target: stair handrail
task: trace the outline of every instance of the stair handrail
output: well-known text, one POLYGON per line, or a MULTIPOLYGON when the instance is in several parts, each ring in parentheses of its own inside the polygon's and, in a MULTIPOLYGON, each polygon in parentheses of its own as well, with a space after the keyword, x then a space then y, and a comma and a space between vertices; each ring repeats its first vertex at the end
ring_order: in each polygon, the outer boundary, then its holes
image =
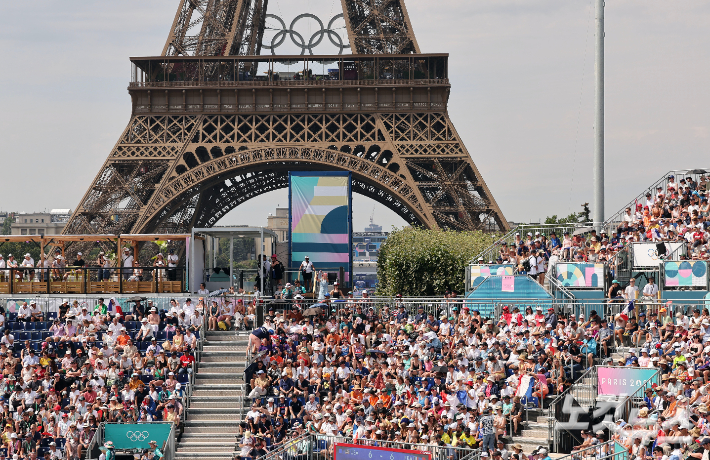
POLYGON ((558 233, 560 237, 564 231, 570 231, 570 233, 579 228, 592 227, 594 223, 586 222, 575 223, 537 224, 520 224, 498 239, 486 248, 479 254, 468 262, 475 265, 479 259, 483 259, 485 264, 488 261, 495 261, 497 257, 497 250, 503 242, 510 244, 515 241, 515 233, 520 233, 524 241, 526 232, 533 233, 538 231, 547 236, 553 232, 558 233), (492 252, 496 252, 496 257, 492 257, 492 252))
POLYGON ((332 449, 335 443, 357 444, 365 447, 369 446, 412 450, 422 452, 430 452, 432 460, 446 460, 452 458, 459 460, 480 460, 481 447, 473 449, 468 447, 456 447, 449 445, 441 446, 437 444, 429 444, 411 443, 402 441, 377 440, 365 438, 360 438, 354 439, 350 436, 340 436, 321 434, 312 434, 312 438, 311 446, 319 445, 318 441, 325 441, 326 449, 332 449))
POLYGON ((679 170, 670 170, 643 191, 619 210, 604 221, 603 226, 609 233, 611 231, 610 226, 620 223, 626 208, 631 207, 633 213, 635 205, 638 201, 645 202, 645 195, 649 190, 654 196, 657 188, 661 183, 665 194, 668 176, 672 175, 676 176, 682 173, 684 176, 691 175, 695 176, 694 180, 697 182, 697 176, 710 172, 710 169, 706 168, 695 168, 697 169, 679 170))
POLYGON ((203 349, 206 331, 204 320, 203 322, 198 330, 199 336, 193 353, 194 359, 191 368, 192 372, 189 373, 189 382, 185 391, 183 398, 181 398, 181 402, 183 405, 183 410, 181 416, 181 423, 184 427, 191 401, 192 395, 194 389, 197 370, 199 363, 201 360, 201 356, 203 349))
POLYGON ((507 233, 487 247, 479 254, 471 260, 470 259, 469 264, 475 264, 481 257, 484 261, 487 260, 491 260, 484 257, 492 251, 496 250, 503 242, 507 242, 514 237, 515 233, 519 232, 523 224, 518 224, 507 233))
POLYGON ((663 261, 678 261, 682 255, 688 255, 689 243, 686 241, 680 241, 684 244, 679 245, 676 249, 668 253, 664 256, 662 258, 663 261))
POLYGON ((283 458, 283 454, 295 446, 297 447, 298 443, 308 440, 309 444, 309 448, 306 453, 310 452, 311 439, 311 433, 305 432, 300 435, 294 438, 286 439, 281 443, 275 446, 271 447, 275 449, 270 451, 265 455, 261 457, 260 456, 260 460, 272 460, 277 459, 281 460, 283 458))
POLYGON ((596 367, 594 365, 588 369, 571 385, 556 397, 548 406, 547 412, 548 426, 548 441, 552 440, 552 444, 557 451, 558 438, 557 437, 557 432, 555 424, 558 420, 556 414, 560 409, 568 395, 571 395, 574 385, 579 381, 591 376, 595 371, 596 367))
POLYGON ((545 272, 545 279, 549 282, 550 288, 550 295, 551 293, 556 300, 555 292, 559 292, 563 295, 565 299, 574 301, 576 299, 574 295, 564 286, 559 281, 554 274, 553 270, 549 270, 545 272), (551 288, 554 287, 554 290, 551 288))
POLYGON ((588 447, 584 449, 578 450, 557 459, 558 460, 576 460, 589 458, 593 458, 596 460, 604 460, 608 459, 617 460, 628 460, 628 451, 624 446, 613 440, 612 440, 593 446, 588 447))
POLYGON ((629 421, 633 407, 634 400, 638 398, 643 400, 645 393, 646 389, 651 388, 653 384, 661 385, 661 372, 660 367, 650 378, 645 381, 630 395, 626 396, 624 400, 620 405, 624 407, 627 421, 629 421))

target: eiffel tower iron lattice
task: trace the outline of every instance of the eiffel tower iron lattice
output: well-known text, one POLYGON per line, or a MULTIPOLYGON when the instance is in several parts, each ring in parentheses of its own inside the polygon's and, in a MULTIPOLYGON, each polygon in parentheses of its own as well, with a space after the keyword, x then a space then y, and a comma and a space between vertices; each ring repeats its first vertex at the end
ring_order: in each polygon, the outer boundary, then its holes
POLYGON ((450 90, 447 54, 421 54, 402 0, 341 0, 352 55, 260 56, 268 0, 181 0, 161 57, 132 58, 132 77, 128 87, 132 102, 132 118, 63 231, 67 234, 171 233, 188 231, 193 227, 209 227, 241 203, 263 193, 287 187, 288 172, 302 170, 351 170, 354 190, 389 207, 409 223, 430 228, 508 230, 508 224, 447 115, 450 90), (278 72, 284 65, 295 66, 298 72, 278 72), (330 71, 317 74, 327 64, 330 71))

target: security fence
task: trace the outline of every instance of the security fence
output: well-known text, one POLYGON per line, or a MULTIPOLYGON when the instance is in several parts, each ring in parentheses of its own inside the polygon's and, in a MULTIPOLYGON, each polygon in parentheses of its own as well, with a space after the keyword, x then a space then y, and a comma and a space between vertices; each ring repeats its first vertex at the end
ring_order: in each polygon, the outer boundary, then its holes
POLYGON ((135 266, 123 268, 81 267, 43 268, 25 267, 0 269, 0 294, 103 294, 180 293, 185 291, 186 284, 185 279, 186 271, 184 267, 176 267, 135 266))
MULTIPOLYGON (((313 460, 317 459, 333 460, 337 443, 360 446, 364 448, 371 447, 387 449, 410 450, 431 455, 431 460, 480 460, 481 449, 469 447, 464 441, 458 446, 446 445, 413 443, 404 441, 391 441, 379 439, 365 438, 354 439, 350 437, 338 436, 310 433, 304 433, 284 441, 282 444, 271 446, 271 451, 265 456, 260 457, 260 460, 313 460)), ((251 460, 251 457, 240 457, 244 460, 251 460)))

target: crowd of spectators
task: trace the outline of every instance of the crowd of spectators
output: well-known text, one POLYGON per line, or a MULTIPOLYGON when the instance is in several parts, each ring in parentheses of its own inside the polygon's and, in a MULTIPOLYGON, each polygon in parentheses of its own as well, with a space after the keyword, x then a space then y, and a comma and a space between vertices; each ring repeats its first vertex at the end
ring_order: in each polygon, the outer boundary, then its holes
MULTIPOLYGON (((585 340, 588 333, 574 320, 559 317, 552 311, 524 315, 516 310, 506 312, 499 321, 481 317, 477 311, 455 301, 445 307, 420 305, 415 311, 407 311, 404 306, 375 307, 367 297, 334 304, 315 316, 300 317, 291 310, 287 316, 271 309, 262 326, 252 332, 250 345, 257 358, 248 373, 251 406, 242 425, 241 457, 255 457, 266 446, 274 446, 299 433, 308 432, 341 437, 345 439, 400 442, 407 445, 424 444, 482 450, 493 458, 522 459, 522 446, 514 443, 506 447, 512 435, 521 433, 525 407, 538 406, 547 393, 562 391, 585 366, 585 351, 577 346, 578 333, 585 340), (566 352, 574 356, 575 364, 567 370, 563 365, 566 352)), ((547 454, 544 450, 537 453, 542 460, 547 454)))
MULTIPOLYGON (((631 417, 597 432, 584 432, 584 442, 574 447, 576 451, 612 439, 624 445, 635 458, 667 460, 675 453, 696 454, 710 433, 710 314, 707 309, 695 309, 691 316, 671 312, 671 304, 655 313, 631 302, 622 314, 609 319, 592 312, 588 318, 563 315, 553 309, 504 307, 500 319, 484 318, 463 303, 454 303, 443 309, 374 306, 367 298, 343 303, 316 316, 300 317, 271 310, 262 325, 252 332, 250 345, 257 358, 248 375, 251 406, 241 427, 240 457, 250 459, 294 436, 307 433, 340 437, 341 442, 397 442, 406 447, 421 444, 482 450, 489 457, 521 460, 528 455, 510 437, 521 434, 525 410, 540 406, 545 397, 561 394, 593 364, 660 369, 662 383, 649 389, 639 411, 633 411, 631 417), (616 348, 634 342, 640 348, 616 348), (613 360, 614 350, 622 352, 613 360)), ((547 457, 547 449, 535 449, 534 460, 547 457)))
POLYGON ((695 260, 710 260, 710 207, 708 185, 710 177, 702 176, 696 182, 691 175, 677 180, 671 174, 664 185, 646 193, 643 201, 625 209, 618 222, 612 222, 601 232, 591 229, 586 232, 551 232, 547 235, 539 231, 515 234, 513 242, 500 242, 495 260, 478 260, 479 263, 513 264, 519 274, 529 274, 543 284, 544 276, 550 266, 563 261, 601 263, 613 263, 615 255, 627 245, 634 242, 684 242, 686 249, 679 258, 695 260))
POLYGON ((145 421, 166 421, 174 423, 179 431, 184 408, 183 399, 193 366, 199 331, 191 321, 204 313, 204 303, 193 304, 189 299, 181 306, 173 299, 167 312, 136 301, 126 313, 113 298, 107 304, 101 298, 96 305, 63 302, 56 312, 45 313, 33 302, 20 304, 17 310, 0 313, 2 376, 0 383, 0 459, 82 459, 101 422, 138 423, 145 421))

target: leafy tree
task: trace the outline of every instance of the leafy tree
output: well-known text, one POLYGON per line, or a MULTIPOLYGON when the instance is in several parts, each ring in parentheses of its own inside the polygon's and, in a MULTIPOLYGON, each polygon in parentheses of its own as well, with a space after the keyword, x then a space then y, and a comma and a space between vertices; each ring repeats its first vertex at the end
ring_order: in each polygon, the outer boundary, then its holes
POLYGON ((11 233, 11 226, 14 221, 14 213, 8 213, 8 215, 4 221, 2 227, 1 234, 4 235, 10 235, 11 233))
MULTIPOLYGON (((254 268, 256 268, 256 261, 251 261, 249 256, 255 252, 254 240, 251 238, 234 238, 233 269, 244 269, 251 268, 252 263, 254 268)), ((218 246, 218 253, 216 259, 216 265, 221 268, 229 267, 230 238, 220 238, 218 246)))
POLYGON ((560 218, 556 215, 549 216, 545 218, 544 224, 560 224, 581 223, 585 223, 590 221, 590 212, 589 203, 584 203, 582 206, 583 211, 576 213, 572 213, 566 217, 560 218))
POLYGON ((380 248, 377 266, 378 278, 377 294, 384 295, 430 296, 443 294, 447 289, 463 294, 465 281, 465 268, 471 259, 499 238, 501 234, 485 233, 480 231, 462 232, 443 230, 429 230, 412 227, 401 229, 394 229, 380 248))

